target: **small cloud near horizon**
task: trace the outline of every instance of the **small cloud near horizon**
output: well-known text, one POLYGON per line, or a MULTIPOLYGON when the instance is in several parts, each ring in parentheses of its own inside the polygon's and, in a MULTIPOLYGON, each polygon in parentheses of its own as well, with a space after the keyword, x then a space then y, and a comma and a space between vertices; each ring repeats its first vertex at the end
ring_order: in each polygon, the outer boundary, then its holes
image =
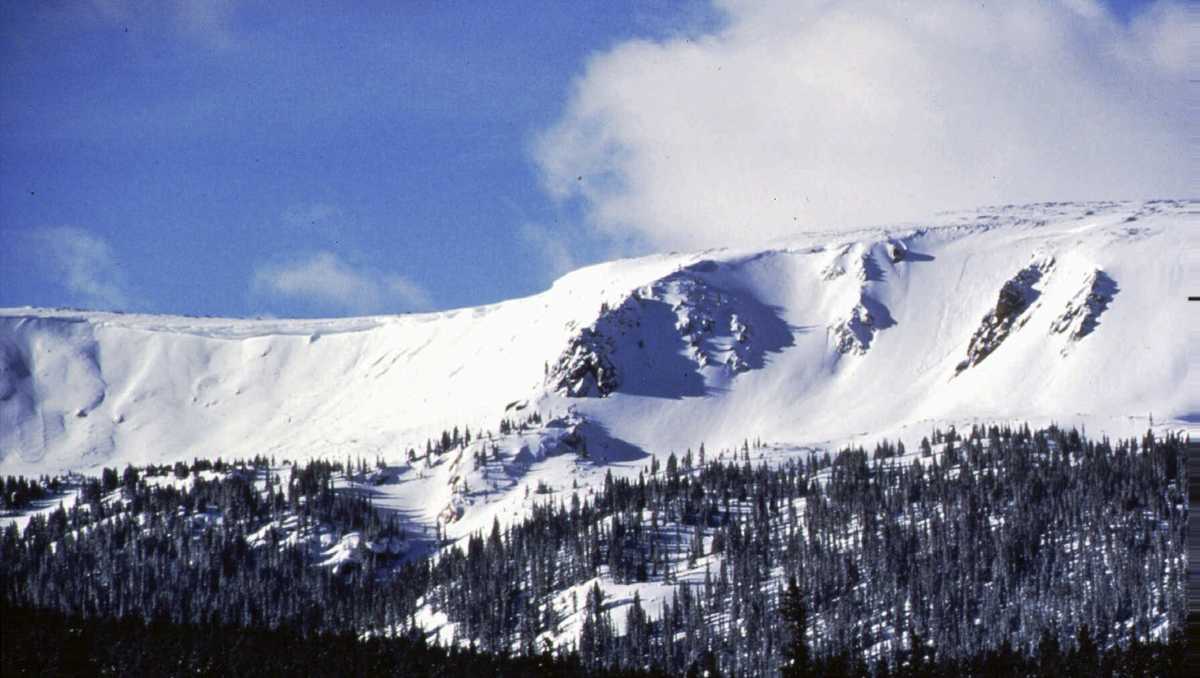
POLYGON ((35 228, 26 234, 35 244, 34 250, 43 252, 53 283, 59 285, 72 296, 73 303, 83 307, 105 310, 129 310, 134 304, 126 283, 124 273, 110 244, 103 238, 85 229, 71 226, 35 228))
POLYGON ((352 266, 331 251, 319 251, 311 254, 295 257, 286 261, 262 264, 255 270, 251 288, 255 296, 274 297, 309 306, 320 312, 334 312, 361 315, 396 313, 429 310, 434 304, 427 290, 407 277, 362 266, 352 266))
POLYGON ((540 224, 526 222, 520 226, 518 233, 521 240, 532 249, 544 264, 549 278, 552 280, 580 267, 581 263, 573 253, 569 240, 566 236, 540 224))

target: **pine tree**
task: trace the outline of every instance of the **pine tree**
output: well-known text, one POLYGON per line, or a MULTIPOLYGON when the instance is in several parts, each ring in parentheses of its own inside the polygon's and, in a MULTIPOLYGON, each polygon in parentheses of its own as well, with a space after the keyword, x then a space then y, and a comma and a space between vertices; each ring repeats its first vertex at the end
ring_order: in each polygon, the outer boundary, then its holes
POLYGON ((779 615, 783 624, 787 630, 788 638, 783 655, 784 661, 780 671, 782 678, 802 678, 812 675, 812 665, 807 637, 808 633, 807 609, 795 577, 791 576, 788 580, 787 587, 780 602, 779 615))

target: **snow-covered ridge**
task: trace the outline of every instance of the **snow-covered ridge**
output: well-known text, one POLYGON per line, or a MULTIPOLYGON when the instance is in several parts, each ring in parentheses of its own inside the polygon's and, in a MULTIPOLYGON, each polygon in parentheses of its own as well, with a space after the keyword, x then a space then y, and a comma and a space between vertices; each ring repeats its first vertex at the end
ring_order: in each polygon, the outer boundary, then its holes
POLYGON ((649 285, 634 289, 616 308, 604 303, 596 320, 576 333, 547 375, 547 384, 554 390, 569 397, 603 397, 617 392, 673 398, 704 394, 707 387, 726 382, 738 373, 762 366, 767 352, 777 352, 791 343, 790 331, 774 311, 749 297, 722 289, 705 275, 720 271, 720 264, 706 259, 666 276, 649 285))
POLYGON ((416 315, 320 320, 228 320, 25 308, 0 310, 0 472, 44 472, 217 455, 285 454, 291 457, 346 454, 397 459, 453 424, 495 430, 507 403, 521 402, 550 419, 571 412, 624 452, 613 456, 735 444, 747 436, 800 444, 840 442, 869 430, 874 435, 925 434, 929 420, 1081 418, 1116 434, 1145 428, 1147 414, 1160 423, 1200 419, 1200 395, 1187 390, 1189 316, 1181 302, 1197 279, 1187 269, 1186 250, 1197 247, 1196 201, 1011 206, 942 216, 924 223, 843 233, 803 234, 765 249, 658 255, 591 266, 567 275, 542 294, 483 307, 416 315), (1053 261, 1033 282, 1020 272, 1053 261), (1020 287, 1020 304, 1007 304, 1004 293, 1020 287))

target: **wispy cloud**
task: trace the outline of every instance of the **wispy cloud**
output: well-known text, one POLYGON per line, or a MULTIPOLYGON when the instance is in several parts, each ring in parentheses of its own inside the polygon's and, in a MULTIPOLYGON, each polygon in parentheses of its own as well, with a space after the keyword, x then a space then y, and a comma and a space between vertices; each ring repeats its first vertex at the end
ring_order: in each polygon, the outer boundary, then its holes
POLYGON ((82 228, 62 226, 34 229, 29 234, 34 243, 36 252, 44 253, 54 282, 66 290, 72 297, 75 304, 87 307, 109 309, 128 309, 131 305, 131 298, 120 266, 110 245, 102 238, 82 228))
POLYGON ((717 0, 726 20, 720 29, 703 36, 625 42, 594 58, 573 88, 562 119, 541 137, 534 153, 549 192, 568 205, 583 207, 591 229, 608 237, 639 238, 656 247, 700 247, 770 239, 803 229, 832 228, 919 218, 934 211, 1002 202, 1190 195, 1194 173, 1186 65, 1197 16, 1176 3, 1158 3, 1126 25, 1093 0, 896 3, 861 0, 830 2, 717 0))
POLYGON ((519 236, 524 243, 534 250, 545 265, 550 278, 556 278, 579 267, 580 263, 573 253, 566 237, 559 233, 539 224, 531 223, 525 223, 520 227, 519 236))
POLYGON ((323 312, 343 312, 360 314, 399 312, 429 309, 433 304, 428 292, 417 283, 401 275, 348 264, 331 251, 321 251, 287 261, 261 265, 255 272, 252 288, 257 295, 281 298, 306 305, 323 312))

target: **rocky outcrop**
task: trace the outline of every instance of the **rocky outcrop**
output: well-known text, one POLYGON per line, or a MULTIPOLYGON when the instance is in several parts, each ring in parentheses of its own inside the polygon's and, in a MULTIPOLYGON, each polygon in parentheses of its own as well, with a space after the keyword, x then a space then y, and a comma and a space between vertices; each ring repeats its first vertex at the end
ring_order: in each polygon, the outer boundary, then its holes
POLYGON ((1100 269, 1096 269, 1087 275, 1081 288, 1068 303, 1065 311, 1053 321, 1050 329, 1052 333, 1066 335, 1070 343, 1063 350, 1063 354, 1068 353, 1071 345, 1090 334, 1098 324, 1099 319, 1108 307, 1118 290, 1116 283, 1110 276, 1100 269))
POLYGON ((748 322, 735 311, 736 304, 732 296, 714 288, 695 278, 676 275, 663 280, 654 292, 658 297, 674 299, 671 308, 676 318, 675 327, 689 347, 689 355, 698 367, 723 365, 734 373, 749 370, 748 355, 751 338, 751 328, 748 322), (713 341, 724 337, 724 342, 713 341), (716 348, 719 342, 723 348, 716 348))
POLYGON ((1027 311, 1041 294, 1037 286, 1054 265, 1053 258, 1036 260, 1005 282, 1000 291, 995 307, 985 315, 969 343, 966 358, 956 366, 956 374, 980 363, 995 351, 1014 330, 1022 326, 1028 318, 1027 311))
POLYGON ((821 271, 821 279, 826 282, 836 280, 847 273, 845 260, 851 249, 851 246, 843 246, 825 266, 821 271))
POLYGON ((776 350, 790 338, 786 325, 756 300, 716 287, 706 277, 715 271, 715 263, 703 262, 680 270, 635 291, 615 306, 603 305, 595 322, 575 333, 565 349, 547 371, 546 386, 569 397, 604 397, 625 386, 645 395, 699 395, 707 379, 720 375, 733 376, 761 365, 765 351, 776 350))
POLYGON ((616 369, 610 357, 613 347, 612 339, 601 334, 595 328, 583 328, 572 340, 551 369, 550 383, 553 389, 571 397, 604 397, 615 391, 620 384, 616 369))
POLYGON ((867 308, 861 303, 853 308, 848 318, 841 321, 831 328, 834 347, 840 354, 854 354, 861 355, 866 353, 876 330, 875 321, 867 308))
POLYGON ((850 292, 856 301, 847 314, 828 326, 830 341, 835 351, 843 355, 863 355, 868 351, 877 333, 895 324, 887 307, 873 296, 872 289, 883 280, 884 274, 875 257, 884 253, 894 263, 903 257, 903 245, 894 241, 884 244, 882 253, 876 245, 866 246, 852 258, 850 249, 844 249, 822 272, 823 281, 831 281, 853 271, 853 280, 849 279, 835 283, 842 286, 852 286, 850 292), (826 274, 833 268, 842 271, 839 275, 831 277, 826 274))

